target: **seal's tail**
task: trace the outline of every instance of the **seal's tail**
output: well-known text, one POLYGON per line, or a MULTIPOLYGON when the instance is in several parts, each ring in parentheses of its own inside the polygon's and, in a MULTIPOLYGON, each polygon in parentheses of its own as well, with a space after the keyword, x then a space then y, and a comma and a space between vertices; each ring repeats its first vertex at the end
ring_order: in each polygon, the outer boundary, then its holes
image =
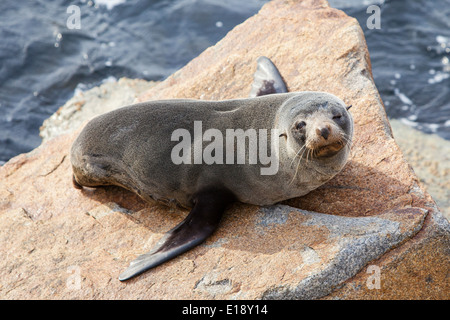
POLYGON ((283 93, 287 92, 286 86, 278 70, 271 60, 264 56, 262 56, 257 59, 257 69, 254 75, 254 80, 252 84, 252 88, 250 94, 251 98, 270 94, 279 93, 283 93))

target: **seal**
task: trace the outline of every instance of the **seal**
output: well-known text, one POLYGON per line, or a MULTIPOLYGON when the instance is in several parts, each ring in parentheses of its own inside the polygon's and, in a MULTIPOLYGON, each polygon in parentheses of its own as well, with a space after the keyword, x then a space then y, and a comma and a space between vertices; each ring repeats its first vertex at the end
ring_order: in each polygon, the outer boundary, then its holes
POLYGON ((167 261, 198 245, 215 231, 224 212, 230 204, 237 201, 257 205, 270 205, 288 199, 305 195, 334 177, 345 165, 349 155, 353 132, 353 119, 344 102, 332 94, 312 91, 285 93, 277 92, 287 89, 276 68, 267 57, 258 58, 258 70, 255 74, 251 98, 219 101, 185 100, 166 100, 146 102, 124 107, 96 117, 87 124, 73 143, 70 157, 73 170, 73 181, 76 188, 116 185, 132 191, 148 202, 156 200, 169 205, 190 208, 190 212, 182 222, 166 234, 151 251, 138 257, 118 278, 122 281, 127 280, 167 261))

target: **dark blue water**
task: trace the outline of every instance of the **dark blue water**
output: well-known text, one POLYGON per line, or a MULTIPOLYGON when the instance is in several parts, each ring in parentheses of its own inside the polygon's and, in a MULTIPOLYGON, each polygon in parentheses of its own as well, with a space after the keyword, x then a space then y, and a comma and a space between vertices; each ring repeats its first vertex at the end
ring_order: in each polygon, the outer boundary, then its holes
POLYGON ((396 118, 409 125, 427 133, 436 133, 446 139, 450 139, 450 0, 398 0, 392 1, 330 0, 330 4, 345 11, 349 15, 357 18, 364 32, 369 50, 372 64, 372 70, 375 82, 385 105, 388 116, 392 118, 396 118), (381 22, 380 29, 368 29, 366 20, 373 14, 365 12, 370 4, 378 5, 381 10, 380 16, 381 22))
MULTIPOLYGON (((29 151, 40 144, 39 126, 72 96, 76 88, 86 89, 101 83, 104 79, 126 77, 160 81, 180 68, 205 49, 224 37, 229 30, 257 12, 266 1, 260 0, 104 0, 90 1, 0 0, 0 164, 18 154, 29 151), (80 29, 69 29, 67 23, 72 13, 66 11, 71 4, 80 7, 80 29)), ((398 118, 422 131, 436 133, 450 140, 450 0, 380 1, 335 0, 330 3, 357 18, 365 33, 371 57, 374 78, 390 117, 398 118), (373 2, 381 7, 381 28, 372 30, 366 28, 367 6, 373 2)))

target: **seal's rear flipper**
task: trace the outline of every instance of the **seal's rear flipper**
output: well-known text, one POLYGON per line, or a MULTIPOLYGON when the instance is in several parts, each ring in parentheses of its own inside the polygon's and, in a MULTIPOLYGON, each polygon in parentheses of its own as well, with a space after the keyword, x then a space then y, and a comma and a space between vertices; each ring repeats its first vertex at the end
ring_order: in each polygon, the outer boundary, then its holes
POLYGON ((165 262, 187 251, 203 242, 206 238, 212 234, 217 227, 224 212, 228 204, 235 201, 234 195, 230 192, 226 190, 209 189, 198 194, 194 198, 195 205, 187 217, 178 225, 163 236, 156 246, 149 252, 140 256, 135 260, 131 262, 129 267, 119 276, 119 281, 125 281, 165 262))
POLYGON ((287 92, 286 86, 278 70, 271 60, 264 56, 262 56, 257 59, 257 69, 254 75, 254 80, 252 84, 252 88, 250 93, 250 97, 254 97, 266 95, 276 93, 283 93, 287 92))

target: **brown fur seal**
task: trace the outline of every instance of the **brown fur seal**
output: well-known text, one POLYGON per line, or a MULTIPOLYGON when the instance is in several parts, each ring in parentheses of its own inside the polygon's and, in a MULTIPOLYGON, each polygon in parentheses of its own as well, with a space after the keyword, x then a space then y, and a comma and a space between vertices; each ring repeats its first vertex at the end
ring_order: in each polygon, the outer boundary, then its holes
POLYGON ((258 71, 255 78, 254 88, 251 95, 255 98, 218 101, 182 100, 151 101, 124 107, 97 117, 89 122, 74 142, 71 151, 74 184, 78 187, 84 186, 93 187, 107 185, 121 186, 136 193, 145 200, 156 200, 192 209, 184 221, 167 233, 152 251, 137 258, 118 279, 127 280, 184 252, 204 241, 216 228, 226 207, 235 201, 258 205, 270 205, 280 201, 304 195, 331 179, 343 168, 348 158, 353 132, 353 120, 344 103, 333 95, 322 92, 300 92, 265 95, 285 89, 279 73, 268 58, 258 58, 258 71))

